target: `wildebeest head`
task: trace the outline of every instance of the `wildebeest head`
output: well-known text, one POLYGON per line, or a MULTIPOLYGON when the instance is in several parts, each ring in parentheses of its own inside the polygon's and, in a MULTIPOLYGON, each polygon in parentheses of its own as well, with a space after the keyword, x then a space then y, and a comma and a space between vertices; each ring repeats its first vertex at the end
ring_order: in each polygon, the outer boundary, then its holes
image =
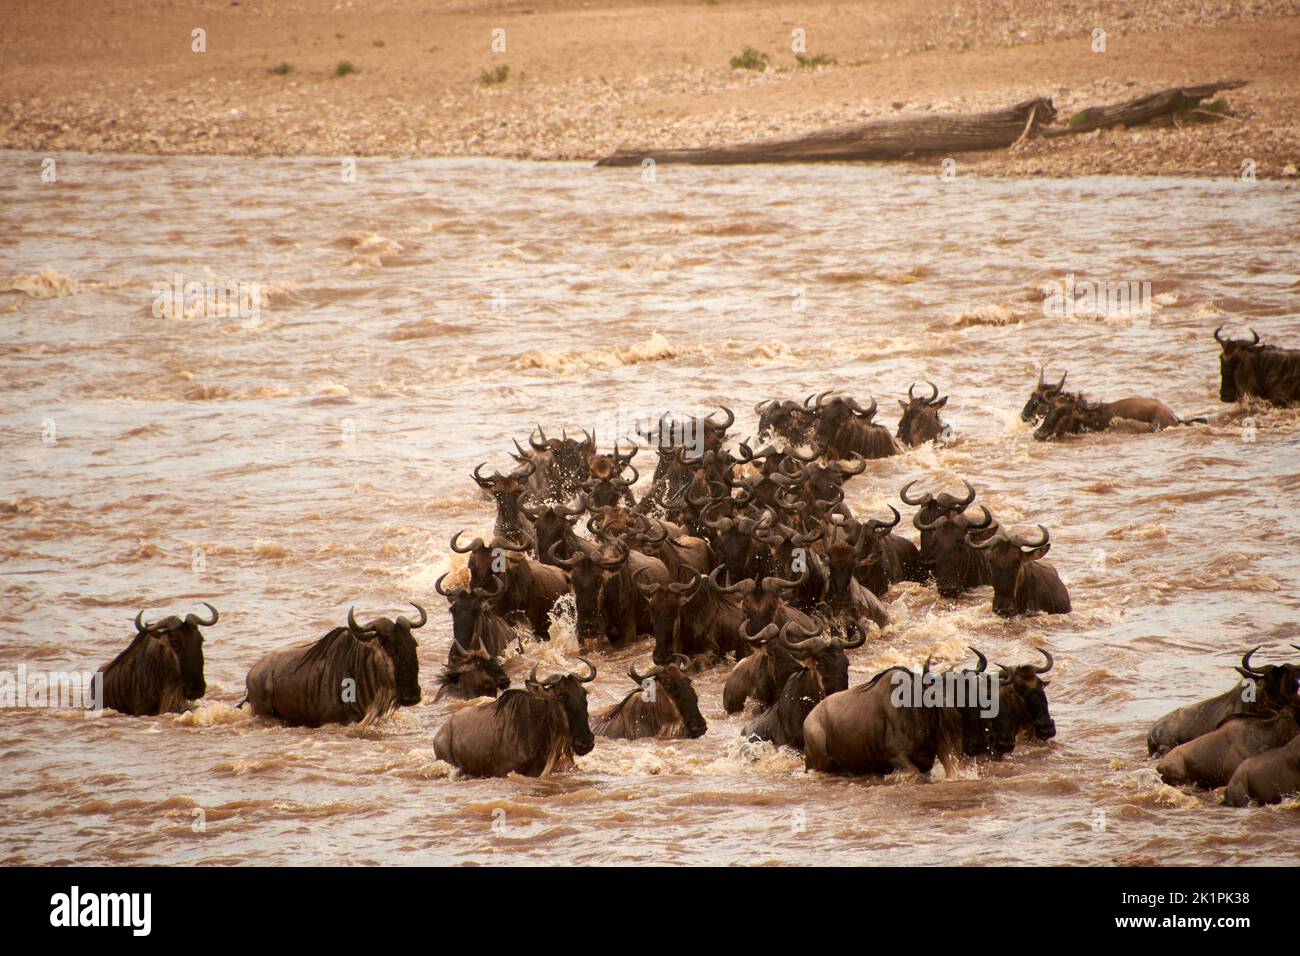
POLYGON ((198 627, 213 626, 220 619, 217 610, 209 603, 203 602, 212 615, 208 621, 190 612, 183 618, 172 615, 155 622, 143 622, 143 610, 138 613, 135 619, 138 640, 148 637, 161 640, 173 651, 179 662, 184 697, 189 700, 201 699, 207 690, 204 673, 203 636, 198 627))
POLYGON ((537 462, 528 459, 521 467, 507 475, 497 472, 485 477, 480 473, 486 462, 481 463, 472 470, 472 478, 481 488, 490 493, 503 513, 513 513, 519 499, 528 489, 527 480, 537 471, 537 462))
POLYGON ((469 650, 453 640, 447 665, 437 680, 443 691, 454 689, 457 694, 466 698, 493 697, 510 686, 510 681, 501 660, 489 654, 477 640, 469 650))
POLYGON ((537 677, 537 666, 533 667, 525 683, 526 691, 535 696, 557 702, 562 708, 567 720, 573 753, 580 756, 587 754, 594 748, 594 737, 589 724, 587 705, 587 691, 583 685, 596 679, 597 669, 585 658, 580 656, 579 660, 589 669, 589 674, 583 678, 573 674, 556 674, 539 681, 537 677))
POLYGON ((568 570, 575 600, 577 636, 581 639, 593 638, 604 633, 605 623, 601 600, 607 572, 616 571, 627 561, 628 548, 620 542, 614 542, 613 547, 621 553, 611 559, 603 553, 604 549, 589 551, 578 551, 568 558, 560 558, 556 553, 557 545, 552 545, 552 562, 568 570))
MULTIPOLYGON (((967 480, 962 481, 966 494, 960 498, 944 491, 937 496, 925 491, 919 496, 910 496, 909 492, 919 479, 913 479, 900 490, 900 499, 906 504, 920 507, 914 518, 927 525, 940 516, 963 513, 974 500, 976 495, 974 487, 967 480)), ((927 535, 922 532, 922 551, 926 551, 927 535)))
POLYGON ((1016 738, 1022 725, 1029 725, 1038 740, 1052 739, 1056 733, 1055 723, 1050 714, 1045 689, 1049 683, 1039 676, 1051 670, 1054 662, 1051 654, 1041 648, 1037 648, 1047 661, 1044 666, 1022 665, 1012 668, 1000 665, 1000 694, 999 711, 992 723, 993 751, 1000 756, 1014 750, 1016 738))
POLYGON ((898 400, 904 410, 898 426, 896 437, 910 446, 915 446, 938 439, 947 427, 940 417, 940 411, 946 404, 948 397, 938 398, 938 388, 931 382, 927 382, 933 393, 927 397, 914 395, 915 384, 909 387, 909 401, 898 400))
POLYGON ((639 479, 639 473, 629 460, 625 466, 631 470, 631 478, 625 478, 616 470, 611 469, 607 471, 603 468, 598 472, 593 471, 592 475, 583 483, 582 488, 587 500, 592 508, 602 508, 618 506, 627 500, 631 488, 639 479))
POLYGON ((980 505, 984 518, 977 523, 963 513, 945 513, 928 524, 921 521, 919 512, 913 523, 924 534, 929 531, 933 536, 930 542, 930 558, 938 592, 943 597, 951 599, 960 596, 965 590, 987 582, 987 560, 968 543, 967 533, 989 528, 993 521, 991 513, 980 505))
POLYGON ((1300 708, 1300 666, 1290 664, 1276 665, 1265 665, 1262 669, 1251 665, 1251 656, 1261 648, 1257 646, 1243 656, 1240 666, 1235 668, 1243 677, 1254 682, 1256 687, 1256 700, 1267 710, 1280 710, 1287 707, 1300 708))
POLYGON ((779 437, 792 444, 804 444, 809 440, 816 417, 797 400, 777 400, 773 399, 762 402, 755 406, 755 411, 759 416, 758 437, 765 440, 775 437, 779 437))
POLYGON ((508 556, 505 552, 524 553, 527 549, 527 544, 514 542, 502 536, 494 537, 490 544, 485 544, 482 538, 476 537, 466 547, 458 543, 462 532, 458 531, 450 541, 450 548, 457 553, 469 555, 466 564, 470 573, 469 584, 471 588, 488 588, 497 576, 498 568, 502 571, 506 570, 505 560, 508 556))
POLYGON ((757 519, 743 515, 732 517, 713 517, 714 513, 722 507, 727 499, 723 499, 705 508, 701 516, 702 523, 713 533, 713 544, 726 578, 732 582, 741 580, 749 574, 754 563, 757 547, 753 532, 767 528, 776 518, 769 510, 757 519))
POLYGON ((533 523, 538 557, 544 563, 557 564, 555 555, 566 557, 571 553, 574 537, 572 529, 578 519, 587 509, 587 501, 584 495, 579 495, 568 504, 547 505, 535 508, 526 503, 523 507, 523 513, 533 523))
POLYGON ((666 665, 674 658, 673 650, 679 612, 682 605, 699 585, 703 578, 693 574, 693 579, 685 582, 651 582, 642 578, 641 573, 647 569, 641 568, 634 576, 634 582, 645 597, 649 607, 655 641, 653 660, 656 665, 666 665))
POLYGON ((355 621, 353 609, 348 610, 348 630, 361 641, 377 640, 380 647, 388 657, 392 665, 399 706, 411 706, 420 702, 421 696, 418 675, 417 643, 411 631, 426 625, 428 619, 425 611, 420 605, 411 603, 421 616, 416 623, 401 615, 393 619, 382 617, 376 618, 362 627, 355 621))
POLYGON ((480 616, 504 590, 505 585, 500 579, 494 577, 490 579, 491 588, 477 588, 469 586, 446 590, 442 583, 451 572, 444 572, 435 582, 435 590, 441 595, 447 598, 453 625, 453 641, 464 647, 470 647, 474 643, 477 622, 480 616))
POLYGON ((972 547, 984 552, 988 562, 994 594, 992 605, 994 613, 1006 617, 1014 616, 1017 612, 1015 596, 1017 587, 1026 565, 1045 556, 1050 549, 1050 534, 1044 526, 1038 525, 1041 535, 1037 541, 1010 535, 1001 526, 990 536, 981 541, 974 541, 968 535, 966 542, 972 547))
POLYGON ((1106 425, 1100 404, 1087 401, 1082 394, 1064 393, 1055 397, 1044 417, 1043 421, 1035 431, 1034 436, 1037 440, 1044 441, 1062 437, 1068 434, 1077 434, 1087 431, 1101 430, 1106 425))
POLYGON ((1240 340, 1221 337, 1222 326, 1215 330, 1214 336, 1221 348, 1220 360, 1221 372, 1220 398, 1221 402, 1236 402, 1241 398, 1237 379, 1237 371, 1244 358, 1253 351, 1265 348, 1257 332, 1251 329, 1252 340, 1240 340))
POLYGON ((862 646, 867 637, 858 620, 849 620, 848 630, 852 637, 837 637, 824 638, 820 636, 821 622, 814 618, 817 629, 814 633, 799 641, 791 640, 790 634, 808 633, 801 629, 797 623, 791 622, 781 628, 777 638, 780 645, 801 668, 814 672, 824 697, 848 689, 848 659, 844 651, 862 646))
POLYGON ((699 709, 697 695, 691 680, 684 671, 689 667, 689 659, 682 655, 675 655, 671 663, 663 665, 657 665, 644 674, 638 673, 634 663, 628 667, 628 675, 636 683, 644 688, 647 681, 654 680, 656 692, 665 694, 681 717, 688 736, 693 739, 703 736, 707 730, 707 724, 699 709))
POLYGON ((1032 422, 1044 416, 1049 409, 1053 400, 1061 391, 1068 375, 1068 371, 1062 374, 1061 379, 1054 383, 1044 381, 1045 366, 1040 366, 1040 374, 1036 385, 1021 413, 1022 420, 1026 422, 1032 422))
POLYGON ((862 580, 874 594, 883 595, 894 582, 886 543, 895 527, 901 522, 901 514, 889 504, 892 520, 871 518, 861 525, 854 548, 856 570, 862 574, 862 580))
POLYGON ((815 434, 818 443, 824 447, 830 444, 836 433, 848 422, 856 418, 871 424, 878 408, 876 400, 872 397, 870 407, 864 408, 854 398, 846 396, 836 396, 827 400, 830 391, 816 395, 815 406, 818 422, 815 434))

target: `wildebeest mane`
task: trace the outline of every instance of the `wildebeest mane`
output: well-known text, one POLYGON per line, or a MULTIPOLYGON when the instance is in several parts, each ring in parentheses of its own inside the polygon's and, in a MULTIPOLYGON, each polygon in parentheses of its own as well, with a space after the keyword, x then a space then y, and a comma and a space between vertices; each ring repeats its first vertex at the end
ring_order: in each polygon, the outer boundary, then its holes
POLYGON ((494 703, 494 712, 517 737, 524 753, 533 754, 545 746, 545 759, 540 775, 548 774, 557 767, 573 763, 572 735, 564 709, 558 701, 540 698, 528 690, 514 688, 504 691, 494 703))
POLYGON ((312 682, 317 690, 333 700, 338 700, 344 679, 355 681, 355 700, 348 703, 358 721, 366 725, 385 716, 397 708, 398 700, 394 673, 386 652, 374 641, 367 642, 356 639, 346 627, 339 627, 332 630, 305 650, 293 670, 297 672, 307 668, 317 671, 312 682))
POLYGON ((154 633, 146 631, 137 634, 132 641, 103 671, 105 705, 114 709, 136 714, 178 712, 185 709, 185 699, 179 661, 175 653, 164 641, 153 641, 154 633))

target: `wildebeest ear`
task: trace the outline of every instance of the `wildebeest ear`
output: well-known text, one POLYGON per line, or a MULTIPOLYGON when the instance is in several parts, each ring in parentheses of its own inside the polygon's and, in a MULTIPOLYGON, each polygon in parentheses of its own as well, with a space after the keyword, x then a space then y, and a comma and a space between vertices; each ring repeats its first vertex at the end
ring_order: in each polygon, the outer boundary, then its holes
POLYGON ((949 396, 945 396, 935 401, 930 403, 930 407, 937 409, 941 408, 945 406, 949 396))
POLYGON ((908 402, 900 399, 898 401, 901 407, 906 410, 910 407, 908 402))

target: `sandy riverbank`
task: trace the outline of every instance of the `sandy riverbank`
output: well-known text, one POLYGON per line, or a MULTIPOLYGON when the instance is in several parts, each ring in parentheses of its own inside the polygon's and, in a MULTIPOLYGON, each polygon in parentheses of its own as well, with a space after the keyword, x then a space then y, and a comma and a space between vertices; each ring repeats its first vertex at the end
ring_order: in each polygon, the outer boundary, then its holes
POLYGON ((971 6, 947 0, 775 3, 765 0, 699 0, 693 3, 445 0, 180 2, 116 0, 88 15, 76 0, 56 0, 38 5, 5 0, 0 3, 0 147, 12 149, 271 155, 484 155, 537 159, 594 159, 620 146, 683 146, 792 135, 821 127, 906 112, 985 109, 1047 94, 1062 113, 1183 83, 1242 77, 1250 85, 1224 95, 1233 118, 1196 127, 1103 132, 960 158, 972 170, 1015 175, 1150 174, 1237 175, 1248 158, 1262 179, 1280 177, 1300 156, 1300 4, 1273 0, 1245 3, 1210 0, 1193 11, 1175 3, 992 2, 971 6), (833 65, 800 68, 790 47, 793 30, 805 31, 807 57, 833 57, 833 65), (766 70, 733 70, 728 61, 749 46, 771 58, 766 70), (1093 52, 1092 30, 1106 30, 1106 52, 1093 52), (493 29, 505 30, 505 52, 492 52, 493 29), (193 30, 204 30, 205 52, 194 52, 193 30), (502 82, 484 81, 501 66, 509 69, 502 82), (341 61, 356 71, 336 76, 341 61))

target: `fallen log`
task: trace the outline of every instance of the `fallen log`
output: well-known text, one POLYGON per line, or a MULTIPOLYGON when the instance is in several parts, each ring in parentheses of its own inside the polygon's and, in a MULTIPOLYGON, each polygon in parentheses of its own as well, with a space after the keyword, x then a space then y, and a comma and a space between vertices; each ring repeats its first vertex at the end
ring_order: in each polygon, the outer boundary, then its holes
POLYGON ((1036 98, 1007 109, 977 114, 924 115, 886 119, 815 132, 801 137, 710 148, 620 150, 597 161, 596 166, 639 166, 647 157, 657 163, 682 163, 708 165, 743 163, 806 162, 892 159, 912 155, 956 152, 1007 147, 1036 126, 1050 121, 1056 114, 1048 98, 1036 98))
POLYGON ((975 114, 940 114, 891 118, 815 132, 799 137, 722 146, 667 149, 621 149, 597 161, 596 166, 636 166, 648 159, 658 163, 713 165, 752 163, 809 162, 900 159, 915 156, 1007 148, 1034 137, 1055 138, 1117 125, 1136 126, 1196 109, 1200 102, 1221 90, 1243 87, 1245 80, 1232 80, 1204 85, 1166 89, 1117 104, 1090 107, 1072 115, 1064 126, 1052 126, 1057 114, 1049 97, 1030 99, 1007 109, 975 114))
POLYGON ((1122 103, 1087 108, 1071 116, 1063 127, 1045 128, 1040 131, 1045 138, 1054 138, 1119 125, 1126 127, 1148 123, 1165 118, 1170 118, 1195 108, 1203 101, 1221 90, 1234 89, 1246 85, 1246 80, 1231 80, 1197 86, 1172 88, 1141 96, 1122 103))

